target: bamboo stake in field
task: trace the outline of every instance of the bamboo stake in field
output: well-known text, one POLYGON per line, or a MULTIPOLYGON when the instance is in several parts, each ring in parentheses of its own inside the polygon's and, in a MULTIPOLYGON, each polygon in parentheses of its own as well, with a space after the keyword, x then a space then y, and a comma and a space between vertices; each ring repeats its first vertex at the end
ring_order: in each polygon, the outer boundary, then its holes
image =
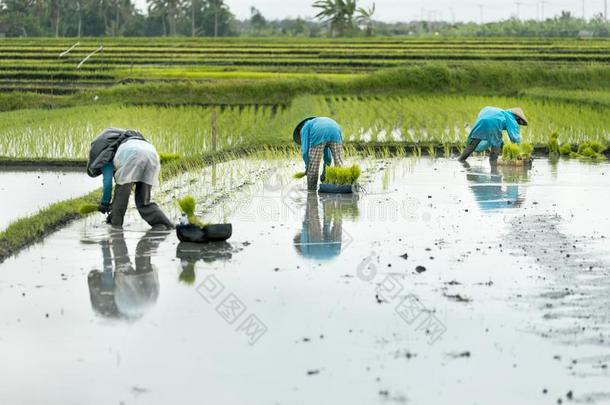
POLYGON ((60 53, 59 58, 61 58, 68 54, 69 53, 78 46, 80 45, 80 42, 77 42, 68 49, 67 50, 60 53))
POLYGON ((103 46, 101 46, 88 55, 78 64, 77 69, 81 68, 82 65, 89 59, 98 52, 103 51, 103 46))

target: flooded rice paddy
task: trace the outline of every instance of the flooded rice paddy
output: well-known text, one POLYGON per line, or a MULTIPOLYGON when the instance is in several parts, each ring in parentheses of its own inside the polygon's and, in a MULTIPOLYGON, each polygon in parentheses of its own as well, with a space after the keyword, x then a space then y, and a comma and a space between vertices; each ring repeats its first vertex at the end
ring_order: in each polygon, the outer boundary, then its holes
POLYGON ((99 179, 91 179, 82 171, 62 170, 6 169, 2 168, 0 172, 0 212, 0 231, 4 230, 9 224, 20 218, 29 216, 54 203, 64 200, 81 196, 102 186, 99 179))
POLYGON ((302 167, 298 162, 243 160, 221 164, 165 182, 156 197, 176 220, 180 215, 172 200, 189 192, 197 197, 205 221, 233 223, 234 234, 228 243, 201 245, 179 243, 173 233, 153 233, 132 209, 123 231, 110 230, 98 215, 75 223, 0 265, 0 397, 3 403, 73 403, 108 404, 220 403, 235 404, 437 403, 554 404, 560 402, 601 403, 610 401, 610 212, 607 208, 610 166, 536 160, 531 170, 508 168, 491 169, 486 161, 473 161, 469 169, 452 160, 408 158, 360 161, 364 171, 360 192, 354 196, 308 195, 303 182, 290 179, 302 167))

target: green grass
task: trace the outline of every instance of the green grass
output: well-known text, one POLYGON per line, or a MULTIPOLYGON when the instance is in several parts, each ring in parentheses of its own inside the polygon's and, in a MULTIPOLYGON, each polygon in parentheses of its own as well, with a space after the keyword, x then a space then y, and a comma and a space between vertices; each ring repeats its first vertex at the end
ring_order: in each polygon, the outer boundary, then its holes
POLYGON ((0 232, 0 263, 10 255, 42 238, 51 232, 61 227, 70 221, 81 217, 80 211, 80 207, 88 204, 92 205, 98 201, 101 196, 99 190, 85 196, 56 203, 32 216, 18 220, 9 225, 4 231, 0 232))
MULTIPOLYGON (((6 84, 15 92, 0 96, 0 111, 28 108, 96 105, 121 103, 146 104, 195 104, 199 105, 288 104, 295 98, 305 95, 376 95, 449 94, 472 95, 503 95, 530 94, 528 89, 551 89, 555 91, 578 91, 585 95, 588 90, 599 92, 610 91, 610 70, 603 64, 577 64, 518 63, 474 62, 465 62, 456 63, 424 62, 368 74, 354 74, 353 69, 349 69, 347 74, 326 73, 315 67, 305 72, 287 72, 282 67, 279 74, 271 71, 254 73, 251 67, 241 71, 234 66, 224 73, 217 67, 211 67, 210 75, 217 78, 188 79, 183 77, 142 79, 135 75, 135 82, 128 80, 118 85, 108 87, 106 82, 100 81, 92 88, 82 86, 78 81, 71 85, 58 81, 44 87, 63 95, 53 97, 43 94, 21 94, 40 87, 44 84, 27 81, 21 84, 6 84), (21 85, 23 92, 18 92, 21 85)), ((153 76, 156 72, 162 76, 173 71, 178 75, 185 74, 206 75, 204 67, 162 67, 141 68, 153 76)), ((538 98, 542 96, 532 90, 531 97, 538 98)))
POLYGON ((534 88, 525 90, 521 93, 526 97, 531 98, 568 103, 573 103, 589 105, 601 107, 610 107, 610 90, 606 89, 597 90, 593 89, 581 90, 583 89, 567 89, 545 88, 534 88))

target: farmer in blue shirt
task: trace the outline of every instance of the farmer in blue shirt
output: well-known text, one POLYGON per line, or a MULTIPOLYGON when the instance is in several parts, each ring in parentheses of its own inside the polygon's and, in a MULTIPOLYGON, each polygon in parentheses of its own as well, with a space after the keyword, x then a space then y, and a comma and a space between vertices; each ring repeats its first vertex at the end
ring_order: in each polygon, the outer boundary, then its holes
POLYGON ((326 166, 330 166, 334 160, 335 166, 343 166, 342 155, 342 144, 343 140, 341 127, 335 121, 330 118, 324 117, 309 117, 300 122, 296 127, 293 133, 293 138, 296 143, 300 145, 303 159, 305 164, 307 178, 308 190, 316 190, 318 181, 319 168, 322 157, 324 161, 324 168, 320 179, 324 180, 326 166))
POLYGON ((508 110, 492 107, 485 107, 480 111, 476 122, 469 135, 466 148, 458 160, 464 162, 474 152, 482 152, 490 148, 490 162, 495 163, 502 152, 503 145, 503 141, 502 137, 503 131, 507 131, 510 141, 517 144, 521 144, 520 126, 527 126, 528 122, 522 109, 520 108, 513 108, 508 110))

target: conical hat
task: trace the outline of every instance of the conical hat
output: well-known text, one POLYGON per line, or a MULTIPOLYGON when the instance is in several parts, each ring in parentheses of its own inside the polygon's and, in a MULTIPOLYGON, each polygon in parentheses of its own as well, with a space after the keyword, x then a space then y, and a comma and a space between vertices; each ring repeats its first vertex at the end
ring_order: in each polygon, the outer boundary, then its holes
POLYGON ((301 136, 300 132, 305 123, 311 120, 317 118, 315 117, 308 117, 301 121, 295 128, 293 132, 293 138, 294 142, 300 145, 301 143, 301 136))
POLYGON ((512 108, 508 110, 521 119, 526 124, 524 125, 528 125, 528 121, 526 117, 522 108, 516 107, 517 108, 512 108))

